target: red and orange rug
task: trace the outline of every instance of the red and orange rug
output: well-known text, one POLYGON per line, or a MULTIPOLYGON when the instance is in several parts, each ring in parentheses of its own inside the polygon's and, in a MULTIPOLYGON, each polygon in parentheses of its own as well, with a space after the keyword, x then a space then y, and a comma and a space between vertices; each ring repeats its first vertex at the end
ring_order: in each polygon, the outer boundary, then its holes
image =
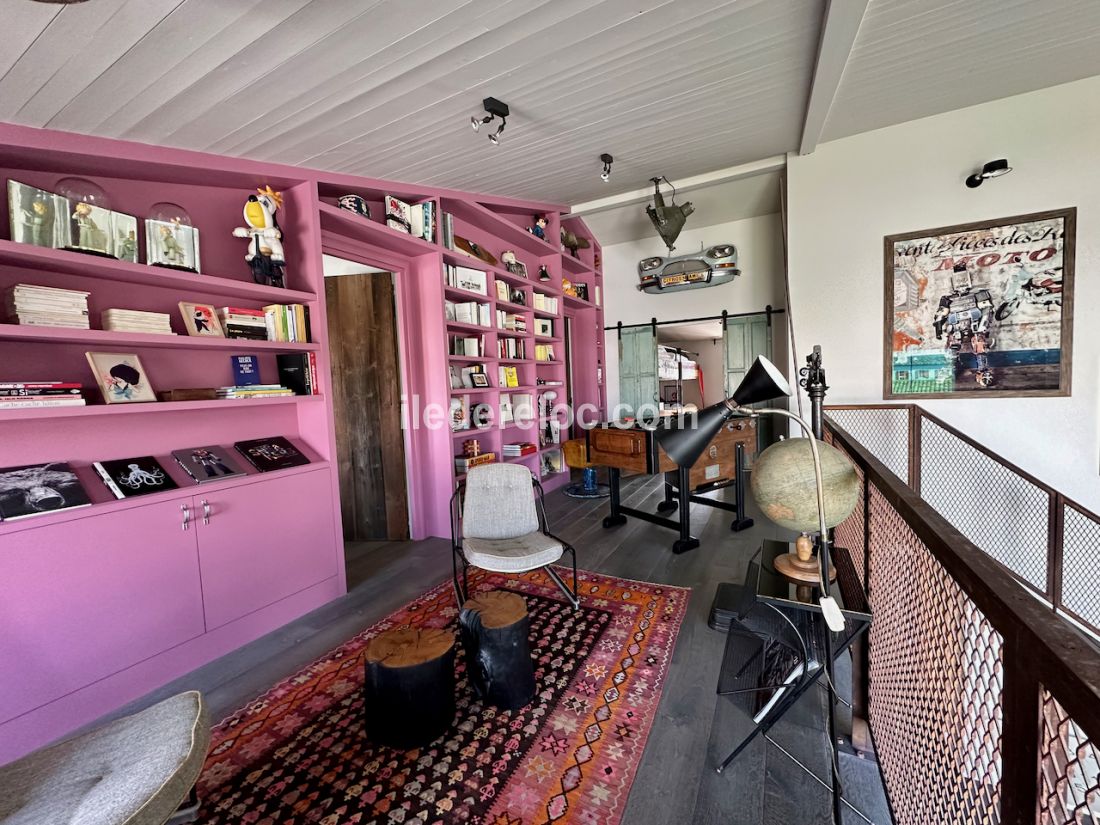
POLYGON ((260 825, 378 825, 458 823, 477 825, 534 825, 544 823, 619 824, 657 708, 690 590, 581 572, 581 610, 572 611, 543 571, 504 576, 471 569, 470 590, 502 588, 522 593, 528 602, 538 690, 532 703, 512 713, 481 704, 469 685, 461 652, 457 659, 458 714, 451 732, 424 748, 402 751, 371 744, 363 735, 363 653, 370 640, 385 629, 402 626, 453 627, 457 613, 450 582, 440 585, 277 686, 217 726, 198 788, 203 802, 198 822, 210 825, 245 823, 260 825))

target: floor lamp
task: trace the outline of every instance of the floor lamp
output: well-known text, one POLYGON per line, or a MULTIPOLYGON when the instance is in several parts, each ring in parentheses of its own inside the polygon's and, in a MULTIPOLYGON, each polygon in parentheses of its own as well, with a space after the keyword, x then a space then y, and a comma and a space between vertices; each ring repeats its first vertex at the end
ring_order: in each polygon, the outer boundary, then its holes
MULTIPOLYGON (((728 398, 699 412, 695 425, 661 429, 656 437, 658 443, 675 463, 681 466, 692 466, 707 448, 710 442, 728 420, 736 416, 755 417, 762 415, 775 415, 796 421, 806 434, 813 463, 819 536, 820 594, 819 604, 827 627, 835 633, 845 629, 845 620, 838 604, 829 594, 830 548, 820 454, 811 424, 783 408, 755 409, 751 405, 793 395, 792 390, 782 373, 769 360, 758 356, 732 395, 728 398)), ((826 637, 826 658, 825 667, 829 682, 829 738, 834 739, 834 700, 832 646, 828 633, 826 637)), ((835 757, 833 761, 833 814, 835 822, 839 822, 840 779, 835 757)), ((832 513, 832 520, 836 521, 837 513, 832 513)), ((843 513, 839 520, 847 517, 848 513, 843 513)))

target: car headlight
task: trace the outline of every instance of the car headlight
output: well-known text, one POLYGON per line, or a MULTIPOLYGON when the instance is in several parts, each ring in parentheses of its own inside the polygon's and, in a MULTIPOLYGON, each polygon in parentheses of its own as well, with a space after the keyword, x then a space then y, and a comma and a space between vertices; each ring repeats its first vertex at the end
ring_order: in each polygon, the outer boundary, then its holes
POLYGON ((657 268, 661 266, 663 262, 663 258, 659 257, 650 257, 652 258, 643 259, 639 264, 640 271, 649 271, 657 268))
POLYGON ((724 258, 735 254, 735 247, 731 245, 720 245, 708 249, 706 253, 707 257, 712 258, 724 258))

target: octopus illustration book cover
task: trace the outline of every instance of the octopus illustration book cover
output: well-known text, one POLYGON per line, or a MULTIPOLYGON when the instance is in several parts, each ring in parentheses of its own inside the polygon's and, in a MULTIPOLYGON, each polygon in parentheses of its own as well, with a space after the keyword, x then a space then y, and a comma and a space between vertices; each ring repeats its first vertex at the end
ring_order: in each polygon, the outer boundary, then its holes
POLYGON ((156 459, 151 456, 138 457, 97 462, 92 465, 103 480, 105 484, 118 499, 130 498, 178 488, 177 484, 166 472, 156 459))
POLYGON ((0 517, 4 520, 14 520, 77 507, 89 506, 91 502, 77 477, 68 463, 55 462, 46 464, 21 466, 0 469, 0 517))

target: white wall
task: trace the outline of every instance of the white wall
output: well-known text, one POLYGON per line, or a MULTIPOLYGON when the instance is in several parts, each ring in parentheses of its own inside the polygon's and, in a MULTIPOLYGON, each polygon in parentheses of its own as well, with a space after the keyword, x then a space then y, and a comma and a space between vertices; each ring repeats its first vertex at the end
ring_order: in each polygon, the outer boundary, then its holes
POLYGON ((1072 398, 929 400, 921 405, 1091 509, 1100 509, 1098 414, 1098 359, 1100 348, 1100 148, 1100 76, 823 144, 813 154, 789 159, 790 276, 796 332, 800 350, 819 342, 823 347, 832 403, 881 401, 882 395, 883 347, 883 237, 890 234, 1070 206, 1078 208, 1072 398), (973 190, 965 188, 963 179, 985 161, 1006 156, 1015 171, 973 190))
MULTIPOLYGON (((767 215, 709 226, 691 227, 692 218, 677 240, 674 256, 727 241, 738 247, 738 265, 743 273, 729 283, 713 287, 652 296, 638 290, 637 263, 643 258, 668 253, 656 232, 648 239, 603 247, 605 325, 644 323, 655 317, 661 322, 718 315, 724 310, 730 313, 761 311, 769 304, 777 309, 785 306, 783 283, 781 223, 778 215, 767 215)), ((609 412, 618 402, 617 333, 609 331, 606 336, 606 382, 609 412)), ((786 315, 779 315, 774 331, 776 362, 782 364, 785 357, 786 315)))

